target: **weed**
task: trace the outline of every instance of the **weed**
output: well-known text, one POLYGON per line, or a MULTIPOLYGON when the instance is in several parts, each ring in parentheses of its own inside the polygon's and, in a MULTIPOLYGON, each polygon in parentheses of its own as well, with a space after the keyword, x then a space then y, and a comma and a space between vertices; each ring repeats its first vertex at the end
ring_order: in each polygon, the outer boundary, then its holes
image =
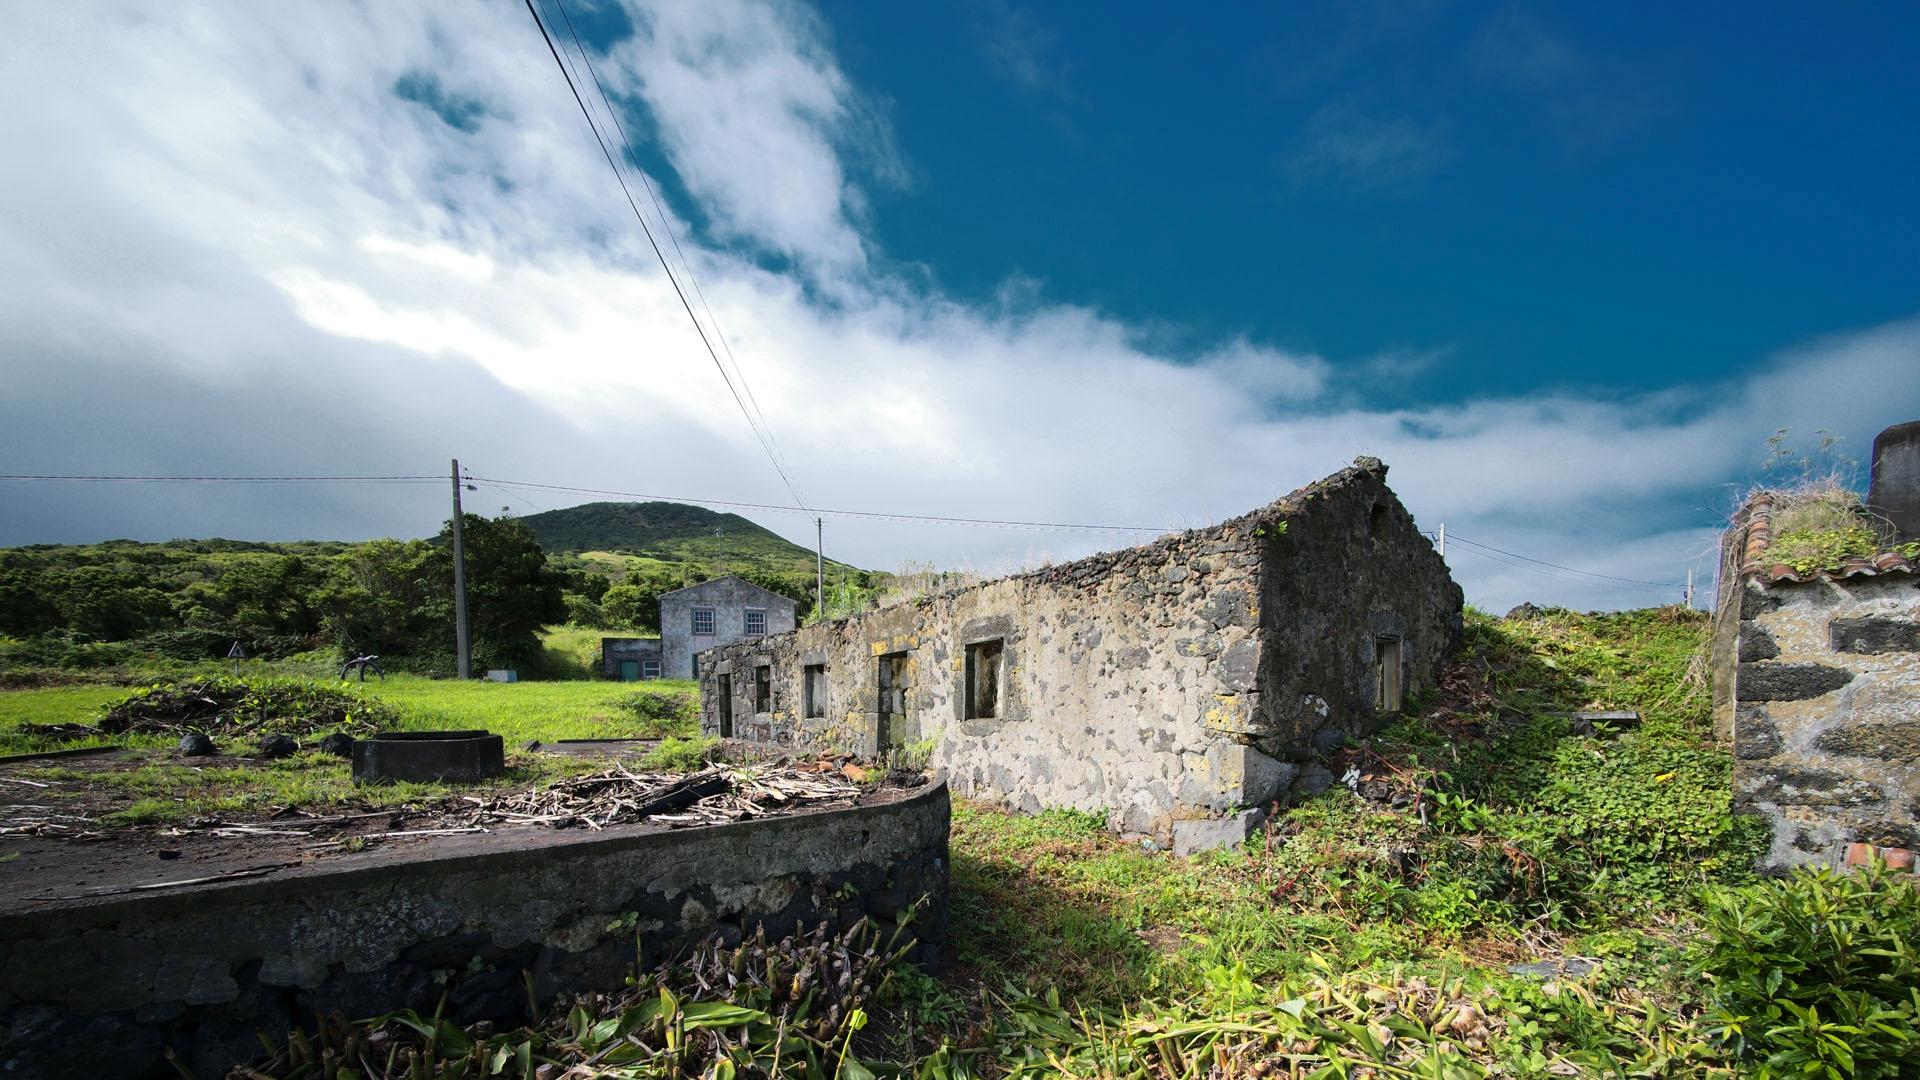
POLYGON ((722 741, 709 737, 696 736, 688 738, 666 738, 642 759, 643 768, 665 771, 691 772, 702 768, 718 758, 722 741))
POLYGON ((654 689, 648 688, 631 692, 616 702, 617 707, 632 715, 636 722, 635 733, 637 737, 691 737, 698 731, 698 694, 694 691, 675 689, 654 689))

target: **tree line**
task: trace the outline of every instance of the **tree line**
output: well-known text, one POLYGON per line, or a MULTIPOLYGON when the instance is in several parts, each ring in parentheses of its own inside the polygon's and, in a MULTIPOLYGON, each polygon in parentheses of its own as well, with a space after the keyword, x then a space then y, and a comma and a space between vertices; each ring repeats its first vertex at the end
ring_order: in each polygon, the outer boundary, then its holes
MULTIPOLYGON (((272 657, 330 647, 340 655, 380 654, 392 668, 441 673, 454 671, 450 522, 431 540, 272 544, 214 540, 149 544, 124 541, 78 546, 39 546, 0 550, 0 665, 11 667, 94 667, 164 660, 190 661, 224 657, 236 641, 248 656, 272 657)), ((468 514, 464 519, 474 659, 478 667, 526 666, 538 658, 540 628, 566 619, 570 576, 552 566, 527 528, 517 520, 468 514)))

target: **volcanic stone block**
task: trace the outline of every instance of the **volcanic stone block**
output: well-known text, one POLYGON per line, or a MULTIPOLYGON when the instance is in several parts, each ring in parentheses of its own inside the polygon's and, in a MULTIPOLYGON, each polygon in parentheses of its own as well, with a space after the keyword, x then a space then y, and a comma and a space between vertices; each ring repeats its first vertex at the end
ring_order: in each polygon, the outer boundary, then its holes
POLYGON ((1743 800, 1750 803, 1768 802, 1785 805, 1840 807, 1845 806, 1861 806, 1881 802, 1885 796, 1877 786, 1846 774, 1827 770, 1784 766, 1758 769, 1746 779, 1749 788, 1743 800))
POLYGON ((1742 663, 1748 663, 1777 658, 1780 654, 1780 650, 1771 633, 1764 627, 1750 623, 1742 626, 1739 633, 1738 661, 1742 663))
POLYGON ((1743 663, 1738 668, 1737 699, 1741 701, 1779 701, 1802 700, 1818 697, 1844 686, 1854 678, 1853 673, 1844 669, 1815 663, 1743 663))
POLYGON ((1173 825, 1173 852, 1184 857, 1204 851, 1241 844, 1249 838, 1264 824, 1267 815, 1264 809, 1254 808, 1222 818, 1176 820, 1173 825))
POLYGON ((1829 623, 1830 646, 1836 652, 1863 654, 1920 651, 1920 624, 1911 620, 1883 617, 1836 618, 1829 623))
POLYGON ((1734 739, 1735 753, 1738 758, 1750 760, 1768 758, 1779 752, 1783 742, 1777 727, 1770 718, 1764 706, 1748 705, 1741 707, 1736 717, 1734 739))
POLYGON ((1920 761, 1920 720, 1907 719, 1883 723, 1850 725, 1831 729, 1821 734, 1814 743, 1816 749, 1832 753, 1890 761, 1920 761))

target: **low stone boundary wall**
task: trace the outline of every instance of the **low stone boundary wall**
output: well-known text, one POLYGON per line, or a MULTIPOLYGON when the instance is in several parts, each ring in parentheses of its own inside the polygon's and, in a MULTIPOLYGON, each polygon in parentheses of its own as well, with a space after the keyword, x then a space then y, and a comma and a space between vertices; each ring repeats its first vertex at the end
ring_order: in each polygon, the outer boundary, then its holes
POLYGON ((0 915, 0 1074, 9 1077, 179 1076, 164 1058, 169 1048, 195 1076, 214 1078, 262 1052, 258 1032, 276 1039, 328 1012, 359 1018, 408 1007, 430 1012, 445 994, 447 1012, 461 1021, 520 1021, 527 1006, 526 974, 543 1005, 566 993, 618 989, 637 961, 648 965, 714 933, 733 939, 763 923, 771 935, 828 922, 839 929, 866 915, 890 920, 924 897, 927 903, 913 926, 925 962, 944 938, 947 916, 949 795, 943 778, 894 801, 714 827, 674 830, 634 826, 590 834, 521 830, 446 839, 416 851, 373 852, 289 868, 269 877, 91 900, 0 915))

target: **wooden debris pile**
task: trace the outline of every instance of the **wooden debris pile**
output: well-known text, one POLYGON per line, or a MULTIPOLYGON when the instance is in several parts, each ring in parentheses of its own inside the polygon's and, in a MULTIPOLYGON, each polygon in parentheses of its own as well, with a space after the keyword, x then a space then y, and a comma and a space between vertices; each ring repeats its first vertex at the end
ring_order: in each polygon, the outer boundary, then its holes
POLYGON ((860 795, 860 787, 840 771, 818 772, 786 764, 771 763, 752 765, 717 764, 691 774, 633 772, 620 764, 588 776, 557 782, 547 787, 484 797, 468 796, 452 802, 436 816, 447 826, 540 825, 552 828, 600 828, 646 820, 678 826, 719 824, 807 809, 850 804, 860 795))

